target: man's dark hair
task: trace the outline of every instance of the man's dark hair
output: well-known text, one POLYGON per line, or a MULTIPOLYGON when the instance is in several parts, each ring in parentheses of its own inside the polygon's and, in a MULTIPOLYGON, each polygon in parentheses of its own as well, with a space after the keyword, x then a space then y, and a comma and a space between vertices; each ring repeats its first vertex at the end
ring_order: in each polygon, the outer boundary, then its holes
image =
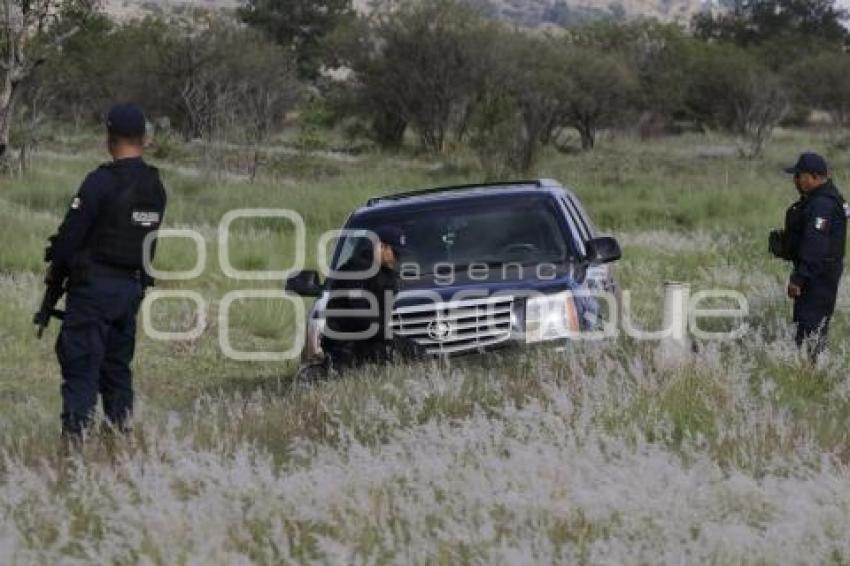
POLYGON ((108 132, 108 142, 110 146, 113 146, 123 144, 133 145, 141 147, 144 146, 144 136, 125 136, 116 134, 112 132, 108 132))

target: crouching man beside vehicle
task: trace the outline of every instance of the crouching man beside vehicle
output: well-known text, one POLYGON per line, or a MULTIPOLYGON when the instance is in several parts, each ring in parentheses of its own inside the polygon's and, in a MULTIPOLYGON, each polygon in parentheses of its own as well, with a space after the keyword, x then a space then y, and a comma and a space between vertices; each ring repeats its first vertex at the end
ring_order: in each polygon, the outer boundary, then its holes
POLYGON ((391 360, 394 354, 395 346, 388 327, 391 322, 393 303, 399 289, 399 276, 396 268, 401 250, 406 244, 404 235, 398 228, 387 226, 375 230, 376 239, 362 237, 350 258, 337 272, 352 274, 348 277, 339 277, 332 280, 329 289, 331 294, 326 307, 326 329, 322 341, 322 348, 331 367, 338 370, 354 368, 370 363, 383 363, 391 360))

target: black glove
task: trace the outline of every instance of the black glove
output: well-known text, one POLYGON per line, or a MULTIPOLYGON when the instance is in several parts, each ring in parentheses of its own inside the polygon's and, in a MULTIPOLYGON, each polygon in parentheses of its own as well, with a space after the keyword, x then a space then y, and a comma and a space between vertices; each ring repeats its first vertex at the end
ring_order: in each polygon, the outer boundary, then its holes
POLYGON ((49 263, 53 261, 53 247, 57 236, 53 235, 48 238, 48 245, 45 249, 44 258, 44 263, 49 263))
POLYGON ((769 250, 772 255, 778 258, 786 260, 789 259, 786 247, 786 239, 784 230, 772 230, 769 235, 769 250))

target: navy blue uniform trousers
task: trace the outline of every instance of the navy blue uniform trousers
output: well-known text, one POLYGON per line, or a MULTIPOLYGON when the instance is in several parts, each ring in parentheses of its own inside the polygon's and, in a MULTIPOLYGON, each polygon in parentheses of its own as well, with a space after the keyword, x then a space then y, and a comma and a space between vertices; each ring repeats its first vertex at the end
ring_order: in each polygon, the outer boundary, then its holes
POLYGON ((139 281, 130 278, 96 277, 87 282, 71 286, 67 295, 65 316, 56 345, 56 350, 62 373, 62 424, 65 435, 79 435, 89 425, 100 393, 105 417, 119 430, 126 430, 133 407, 132 375, 130 365, 135 351, 136 317, 143 294, 143 289, 139 281))
POLYGON ((802 295, 794 300, 793 319, 796 324, 796 341, 798 346, 802 346, 809 340, 810 353, 815 358, 826 348, 829 325, 836 305, 838 288, 843 269, 839 266, 832 268, 825 278, 812 281, 809 285, 803 286, 802 295))

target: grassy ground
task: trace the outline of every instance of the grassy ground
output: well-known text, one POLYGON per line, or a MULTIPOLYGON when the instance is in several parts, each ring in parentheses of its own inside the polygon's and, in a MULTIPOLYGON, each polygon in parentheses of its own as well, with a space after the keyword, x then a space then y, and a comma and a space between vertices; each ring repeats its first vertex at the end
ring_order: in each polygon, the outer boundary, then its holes
MULTIPOLYGON (((375 194, 480 179, 476 164, 463 153, 440 161, 408 156, 276 153, 256 184, 236 176, 211 176, 209 160, 190 147, 159 153, 170 197, 167 225, 202 232, 208 249, 207 269, 197 280, 163 283, 160 288, 198 290, 209 303, 208 327, 197 341, 164 344, 140 335, 136 364, 139 420, 133 446, 113 453, 97 442, 73 462, 57 457, 58 371, 52 352, 55 327, 42 342, 34 340, 30 320, 39 297, 42 250, 84 173, 101 159, 95 139, 83 136, 55 142, 26 176, 0 183, 0 451, 0 556, 13 563, 72 561, 161 563, 396 562, 662 562, 850 562, 850 441, 850 387, 847 375, 848 291, 843 288, 829 356, 816 369, 802 366, 787 337, 786 266, 766 254, 766 236, 795 194, 779 168, 804 148, 823 151, 835 168, 838 186, 847 186, 850 156, 813 133, 780 131, 763 160, 705 156, 730 140, 697 135, 652 141, 608 140, 592 153, 546 154, 537 173, 573 186, 600 227, 619 236, 626 255, 617 268, 620 284, 634 293, 636 317, 648 324, 658 321, 663 281, 689 281, 693 287, 742 290, 750 303, 749 334, 734 344, 703 344, 693 360, 673 367, 660 363, 654 345, 626 340, 573 346, 566 355, 534 350, 508 357, 367 371, 305 391, 290 385, 294 365, 231 362, 218 351, 217 302, 232 288, 279 288, 279 282, 236 282, 223 276, 217 258, 216 225, 233 208, 290 208, 302 214, 308 228, 308 265, 315 265, 317 235, 342 223, 350 210, 375 194)), ((230 248, 235 267, 280 270, 292 259, 292 229, 281 222, 241 221, 234 224, 230 248)), ((230 330, 238 348, 284 350, 295 335, 290 309, 278 302, 237 303, 230 330)), ((170 300, 154 306, 153 321, 160 330, 192 327, 194 315, 185 303, 170 300)), ((161 245, 160 269, 188 269, 194 259, 191 243, 172 239, 161 245)))

